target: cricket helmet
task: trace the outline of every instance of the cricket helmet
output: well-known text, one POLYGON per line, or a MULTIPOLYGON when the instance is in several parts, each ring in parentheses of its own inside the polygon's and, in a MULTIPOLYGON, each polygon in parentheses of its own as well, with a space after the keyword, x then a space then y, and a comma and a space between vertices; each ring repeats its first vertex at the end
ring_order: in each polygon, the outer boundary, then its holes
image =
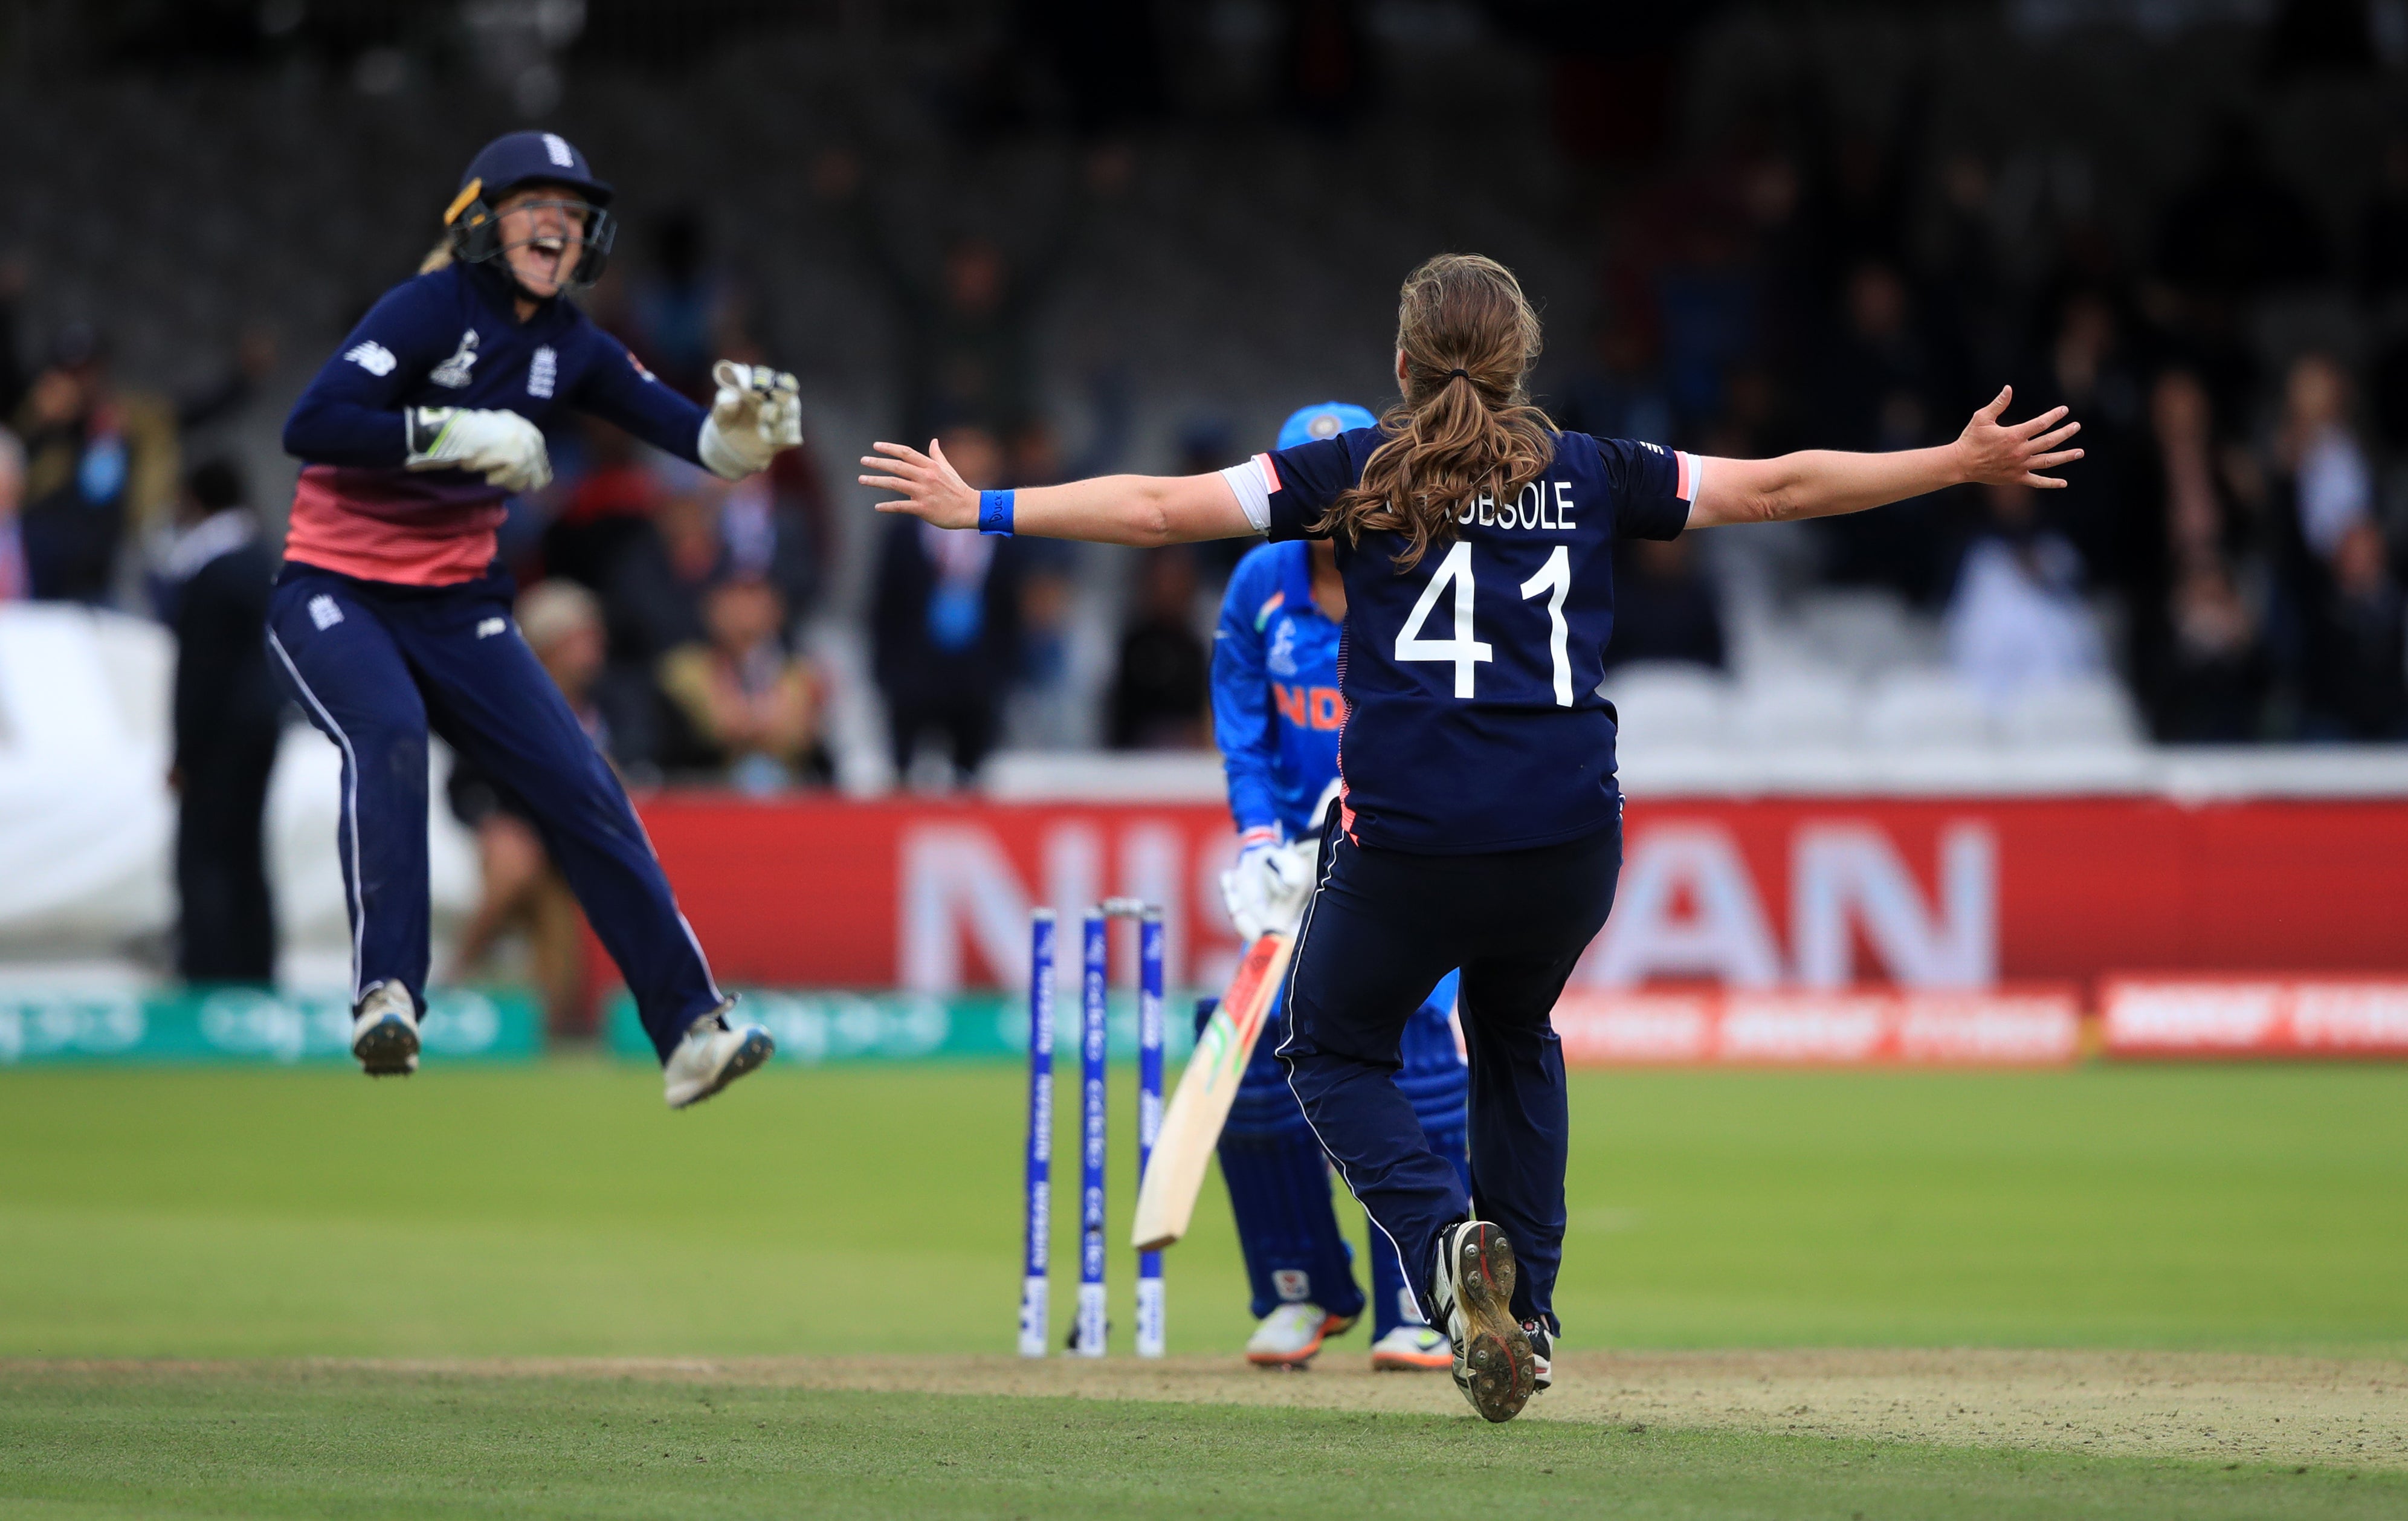
POLYGON ((529 130, 503 135, 482 148, 463 173, 458 191, 444 218, 453 256, 465 263, 482 263, 498 257, 505 250, 495 206, 514 189, 536 183, 557 185, 577 193, 584 217, 583 252, 560 288, 564 291, 591 286, 603 273, 615 237, 616 224, 608 208, 615 194, 612 185, 595 177, 584 155, 559 134, 529 130))

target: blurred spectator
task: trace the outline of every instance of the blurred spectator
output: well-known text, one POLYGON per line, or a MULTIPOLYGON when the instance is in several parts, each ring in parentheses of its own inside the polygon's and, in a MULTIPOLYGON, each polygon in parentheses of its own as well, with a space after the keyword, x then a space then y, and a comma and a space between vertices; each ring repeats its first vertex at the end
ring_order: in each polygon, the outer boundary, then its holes
POLYGON ((1675 439, 1672 405, 1655 361, 1653 336, 1647 323, 1627 319, 1599 322, 1594 335, 1595 364, 1576 373, 1564 386, 1561 403, 1552 409, 1562 428, 1605 438, 1664 442, 1675 439))
MULTIPOLYGON (((1900 271, 1885 262, 1867 261, 1853 267, 1844 283, 1840 329, 1825 346, 1813 384, 1814 438, 1829 448, 1885 451, 1916 447, 1956 426, 1952 417, 1959 388, 1951 364, 1917 323, 1914 297, 1900 271)), ((1828 552, 1828 573, 1836 581, 1884 585, 1913 598, 1925 599, 1941 592, 1938 507, 1929 497, 1887 508, 1877 519, 1862 514, 1819 520, 1816 526, 1828 552)))
POLYGON ((2118 310, 2104 290, 2077 285, 2057 299, 2052 326, 2031 368, 2035 373, 2017 382, 2014 413, 2020 417, 2065 405, 2082 424, 2080 468, 2061 472, 2067 484, 2040 500, 2043 525, 2062 535, 2079 552, 2087 580, 2094 585, 2127 591, 2154 553, 2160 525, 2136 504, 2133 454, 2142 420, 2143 388, 2128 364, 2118 310))
POLYGON ((187 981, 267 983, 274 981, 277 938, 263 844, 264 811, 282 725, 284 699, 269 669, 265 622, 277 557, 261 538, 256 516, 244 503, 243 481, 232 464, 214 459, 198 466, 182 487, 164 576, 178 648, 172 707, 175 749, 171 780, 180 796, 175 868, 180 907, 178 969, 187 981))
MULTIPOLYGON (((996 741, 1001 708, 1020 667, 1024 552, 1021 539, 948 532, 903 515, 890 518, 882 539, 871 611, 874 673, 886 702, 894 763, 898 775, 909 777, 919 743, 933 733, 944 739, 956 783, 973 778, 996 741)), ((989 490, 1003 481, 1004 454, 993 433, 965 425, 941 435, 942 449, 968 484, 989 490)))
POLYGON ((237 336, 235 352, 218 378, 197 392, 183 395, 175 403, 178 426, 187 432, 203 429, 237 412, 253 398, 260 384, 273 372, 280 352, 276 330, 263 323, 247 324, 237 336))
POLYGON ((544 529, 541 543, 542 568, 548 575, 566 576, 593 588, 605 588, 620 556, 645 535, 645 526, 666 495, 661 474, 643 456, 633 438, 615 426, 580 414, 577 430, 583 466, 567 485, 557 514, 544 529))
POLYGON ((1996 707, 2028 688, 2102 673, 2106 664, 2099 631, 2080 595, 2080 556, 2063 537, 2040 525, 2035 488, 2013 484, 1984 487, 1987 524, 1967 550, 1945 619, 1951 662, 1960 675, 1996 707))
POLYGON ((1134 615, 1124 630, 1110 701, 1107 743, 1113 749, 1170 750, 1198 748, 1208 743, 1209 650, 1196 628, 1197 585, 1194 557, 1183 545, 1148 551, 1140 561, 1134 615))
POLYGON ((1942 401, 1948 400, 1940 358, 1917 324, 1914 296, 1898 267, 1872 260, 1855 266, 1843 286, 1840 327, 1825 354, 1816 396, 1819 424, 1833 448, 1892 450, 1918 446, 1932 435, 1942 401))
POLYGON ((111 597, 120 545, 166 522, 176 498, 179 467, 175 408, 160 395, 120 390, 111 382, 100 337, 92 327, 78 323, 63 329, 19 411, 18 429, 28 456, 22 532, 35 597, 101 603, 111 597))
POLYGON ((2400 588, 2388 570, 2381 535, 2371 521, 2360 519, 2346 529, 2332 554, 2317 613, 2311 624, 2304 696, 2306 734, 2313 739, 2398 739, 2408 737, 2408 626, 2400 588))
POLYGON ((787 649, 782 635, 786 609, 777 588, 757 575, 739 574, 712 585, 703 600, 703 620, 709 639, 674 648, 660 661, 660 684, 692 733, 738 790, 756 795, 780 791, 801 780, 824 781, 829 768, 819 746, 820 685, 808 665, 787 649))
POLYGON ((2185 369, 2170 369, 2159 376, 2151 392, 2151 423, 2158 464, 2161 552, 2169 563, 2186 566, 2224 559, 2241 547, 2240 511, 2232 500, 2228 473, 2218 466, 2214 413, 2209 393, 2197 376, 2185 369))
POLYGON ((2295 361, 2287 377, 2279 452, 2294 476, 2297 528, 2307 548, 2319 558, 2329 562, 2350 531, 2372 517, 2373 499, 2372 477, 2369 463, 2349 424, 2349 382, 2339 365, 2329 355, 2311 352, 2295 361))
POLYGON ((2243 545, 2236 513, 2215 457, 2211 402, 2206 387, 2187 370, 2172 369, 2161 374, 2150 394, 2158 534, 2137 579, 2132 622, 2133 661, 2142 700, 2157 738, 2166 742, 2239 742, 2258 738, 2272 669, 2261 616, 2235 570, 2235 554, 2243 545))
POLYGON ((1746 358, 1732 366, 1722 388, 1722 409, 1701 433, 1705 452, 1729 458, 1763 458, 1788 452, 1794 445, 1791 425, 1784 409, 1785 395, 1770 367, 1759 359, 1746 358))
POLYGON ((659 495, 650 522, 637 522, 601 578, 613 658, 649 665, 670 649, 705 638, 701 608, 705 592, 723 573, 727 560, 722 515, 729 488, 715 477, 681 462, 657 461, 648 471, 659 495))
POLYGON ((0 602, 22 599, 31 595, 30 579, 24 552, 20 513, 23 495, 25 458, 22 446, 13 433, 0 426, 0 602))
POLYGON ((627 312, 632 321, 631 346, 663 382, 695 400, 707 403, 713 387, 710 370, 723 345, 725 281, 709 266, 705 228, 698 212, 683 207, 662 217, 653 228, 651 268, 635 282, 627 312))
POLYGON ((1119 189, 1130 170, 1125 151, 1105 149, 1088 154, 1082 182, 1036 249, 1015 260, 982 232, 957 237, 945 248, 933 277, 896 241, 861 190, 861 166, 848 152, 823 154, 814 171, 820 195, 843 207, 862 258, 885 288, 898 328, 897 360, 902 386, 902 436, 917 441, 955 423, 977 426, 998 438, 1010 438, 1037 415, 1034 348, 1037 314, 1054 283, 1068 268, 1094 196, 1119 189))
POLYGON ((2143 692, 2156 738, 2164 742, 2241 743, 2261 738, 2262 716, 2271 673, 2258 618, 2224 563, 2211 560, 2180 571, 2165 612, 2171 626, 2160 655, 2143 692))
MULTIPOLYGON (((465 981, 489 974, 491 959, 502 937, 517 931, 526 936, 531 974, 546 1010, 547 1033, 553 1038, 592 1038, 597 1019, 594 987, 588 974, 582 913, 551 857, 524 802, 462 758, 455 758, 447 791, 453 813, 477 837, 481 880, 479 902, 460 936, 450 981, 465 981)), ((523 593, 514 610, 519 631, 605 755, 613 749, 608 724, 594 696, 605 660, 605 636, 599 607, 591 592, 567 581, 551 581, 523 593)))
POLYGON ((805 447, 783 451, 774 458, 770 469, 731 486, 720 509, 720 537, 732 572, 764 579, 777 590, 791 618, 809 608, 817 593, 822 554, 821 530, 814 526, 815 516, 824 529, 825 504, 815 463, 805 447))
POLYGON ((1696 565, 1691 540, 1686 536, 1670 540, 1627 540, 1618 548, 1613 632, 1604 657, 1607 669, 1635 661, 1677 661, 1721 668, 1726 661, 1725 633, 1714 591, 1696 565))
POLYGON ((2015 349, 2014 292, 2003 265, 2004 248, 1997 220, 1998 192, 1990 166, 1979 153, 1962 150, 1948 155, 1941 167, 1931 211, 1918 243, 1918 265, 1935 302, 1952 311, 1985 370, 1993 362, 2012 362, 2015 349))
POLYGON ((1757 274, 1746 261, 1745 231, 1733 207, 1685 197, 1664 214, 1670 256, 1654 279, 1652 309, 1629 298, 1616 303, 1636 323, 1660 323, 1657 332, 1632 335, 1641 347, 1632 360, 1656 375, 1670 416, 1663 425, 1677 428, 1688 420, 1713 416, 1720 409, 1723 380, 1735 361, 1747 352, 1765 324, 1757 274))

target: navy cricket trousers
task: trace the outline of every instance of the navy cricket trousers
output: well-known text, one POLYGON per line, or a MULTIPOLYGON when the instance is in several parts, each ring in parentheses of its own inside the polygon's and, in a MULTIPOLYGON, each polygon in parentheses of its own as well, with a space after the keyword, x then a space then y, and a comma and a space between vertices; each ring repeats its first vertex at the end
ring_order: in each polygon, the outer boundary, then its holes
POLYGON ((1551 1305, 1565 1228, 1568 1110, 1564 1065, 1549 1015, 1576 962, 1608 917, 1622 860, 1619 823, 1579 839, 1536 849, 1472 855, 1423 855, 1363 847, 1333 825, 1325 839, 1318 888, 1301 929, 1287 991, 1291 1033, 1278 1053, 1314 1132, 1382 1235, 1372 1249, 1397 1252, 1403 1282, 1427 1296, 1441 1229, 1473 1213, 1504 1228, 1520 1262, 1512 1311, 1559 1331, 1551 1305), (1469 1196, 1455 1167, 1430 1147, 1412 1104, 1398 1084, 1400 1031, 1439 978, 1461 968, 1457 1010, 1469 1059, 1469 1196))
POLYGON ((338 834, 353 940, 354 999, 378 982, 399 981, 423 1006, 429 968, 428 735, 430 728, 521 803, 630 988, 646 1030, 665 1061, 689 1025, 723 999, 623 786, 518 630, 511 615, 514 582, 498 569, 466 584, 423 588, 369 581, 288 561, 278 577, 267 621, 272 667, 297 704, 342 752, 342 808, 338 834))

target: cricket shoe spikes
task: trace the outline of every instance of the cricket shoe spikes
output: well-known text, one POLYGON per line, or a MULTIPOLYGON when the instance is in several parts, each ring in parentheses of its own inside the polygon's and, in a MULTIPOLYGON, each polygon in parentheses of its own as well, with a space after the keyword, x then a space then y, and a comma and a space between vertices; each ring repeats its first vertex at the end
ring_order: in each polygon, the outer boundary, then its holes
POLYGON ((1428 1326, 1400 1324, 1372 1345, 1372 1366, 1375 1370, 1443 1370, 1452 1368, 1453 1356, 1448 1338, 1428 1326))
POLYGON ((1552 1386, 1552 1356, 1555 1337, 1546 1329, 1543 1323, 1536 1320, 1521 1322, 1521 1326, 1531 1344, 1534 1366, 1534 1392, 1543 1392, 1552 1386))
POLYGON ((670 1109, 682 1109, 704 1100, 765 1064, 775 1052, 774 1040, 764 1026, 734 1018, 735 1000, 729 999, 691 1025, 665 1065, 665 1099, 670 1109))
POLYGON ((1520 1412, 1536 1388, 1533 1349, 1529 1337, 1514 1318, 1510 1306, 1518 1270, 1512 1245, 1502 1231, 1492 1223, 1471 1220, 1448 1227, 1440 1234, 1434 1319, 1445 1327, 1451 1345, 1455 1382, 1473 1409, 1491 1423, 1510 1420, 1520 1412))
POLYGON ((417 1070, 421 1043, 417 1009, 408 989, 398 982, 385 981, 372 985, 355 1007, 351 1036, 351 1052, 368 1076, 408 1075, 417 1070))
POLYGON ((1302 1370, 1318 1354, 1326 1339, 1341 1333, 1353 1326, 1354 1317, 1329 1314, 1317 1305, 1301 1302, 1282 1303, 1262 1320, 1246 1344, 1246 1360, 1257 1367, 1302 1370))

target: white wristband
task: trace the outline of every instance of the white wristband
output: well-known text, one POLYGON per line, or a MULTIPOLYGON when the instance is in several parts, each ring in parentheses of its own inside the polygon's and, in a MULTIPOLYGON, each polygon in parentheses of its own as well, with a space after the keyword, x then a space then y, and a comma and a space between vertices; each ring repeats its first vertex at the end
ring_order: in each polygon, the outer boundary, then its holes
POLYGON ((1229 484, 1240 508, 1256 533, 1268 533, 1269 525, 1269 495, 1277 487, 1276 474, 1267 454, 1258 454, 1243 464, 1218 472, 1229 484))

